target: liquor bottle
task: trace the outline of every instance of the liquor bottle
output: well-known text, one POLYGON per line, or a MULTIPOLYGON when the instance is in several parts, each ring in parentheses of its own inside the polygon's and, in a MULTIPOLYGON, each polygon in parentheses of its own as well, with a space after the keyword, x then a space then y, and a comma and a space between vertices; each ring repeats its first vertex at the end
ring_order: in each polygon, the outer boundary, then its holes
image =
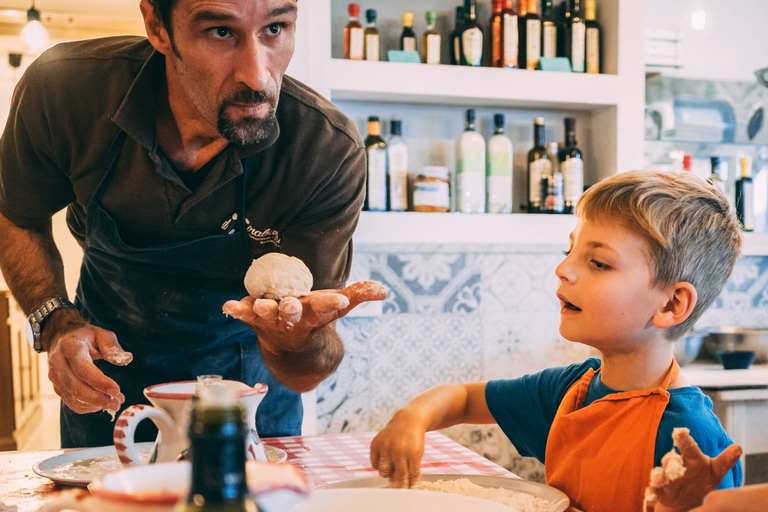
POLYGON ((542 177, 550 174, 552 170, 551 162, 547 156, 547 151, 545 145, 545 129, 544 118, 539 117, 534 120, 534 146, 528 153, 528 213, 537 213, 541 211, 542 206, 541 187, 542 177))
POLYGON ((247 412, 232 391, 223 386, 211 386, 198 389, 199 395, 191 411, 189 429, 191 468, 191 485, 187 498, 180 501, 174 508, 174 512, 257 512, 259 509, 249 492, 246 477, 246 455, 245 444, 249 431, 245 417, 247 412))
POLYGON ((451 49, 450 53, 451 57, 451 64, 458 65, 461 63, 461 38, 462 28, 464 24, 465 17, 464 6, 456 6, 456 13, 455 28, 451 35, 451 49))
POLYGON ((407 51, 416 51, 416 36, 413 30, 413 21, 414 15, 410 11, 402 14, 403 30, 400 39, 400 50, 407 51))
POLYGON ((422 58, 424 63, 431 64, 440 64, 441 48, 441 36, 440 32, 436 30, 436 25, 437 15, 436 11, 427 11, 426 18, 427 28, 422 37, 422 58))
POLYGON ((374 61, 380 61, 380 34, 378 29, 376 26, 376 9, 368 9, 366 12, 367 25, 364 31, 364 56, 365 60, 374 61))
POLYGON ((349 21, 344 30, 344 58, 354 60, 363 60, 363 55, 364 39, 363 28, 358 20, 359 14, 359 4, 354 3, 350 3, 348 7, 349 21))
POLYGON ((494 135, 487 142, 486 203, 488 213, 512 213, 513 161, 513 144, 510 138, 505 135, 504 120, 504 114, 494 114, 494 135))
POLYGON ((526 69, 526 51, 525 20, 528 10, 527 4, 529 0, 517 0, 518 31, 518 67, 521 69, 526 69))
POLYGON ((581 73, 585 72, 586 30, 586 24, 581 11, 581 0, 572 0, 572 7, 565 35, 565 56, 568 57, 571 63, 572 71, 581 73))
POLYGON ((539 59, 541 55, 541 40, 542 26, 541 19, 538 13, 538 0, 528 0, 527 11, 522 23, 523 31, 520 35, 521 44, 525 40, 525 61, 520 61, 521 68, 528 69, 536 69, 539 63, 539 59))
POLYGON ((483 43, 483 33, 481 28, 476 19, 476 0, 465 0, 464 12, 465 14, 465 21, 462 28, 460 40, 461 52, 461 65, 474 66, 479 66, 482 64, 484 44, 483 43))
POLYGON ((585 51, 586 69, 586 73, 602 73, 601 37, 601 28, 599 24, 596 20, 596 5, 595 0, 585 0, 585 24, 586 28, 585 43, 586 47, 585 51))
POLYGON ((752 159, 749 157, 744 157, 740 159, 741 171, 741 177, 735 182, 735 204, 737 216, 745 231, 754 231, 754 187, 751 175, 752 159))
POLYGON ((542 191, 542 209, 544 213, 557 214, 564 213, 564 203, 563 176, 558 163, 558 156, 559 148, 557 142, 551 142, 546 144, 547 150, 547 156, 552 165, 552 169, 550 173, 542 178, 542 183, 541 187, 542 191))
POLYGON ((728 166, 727 161, 718 156, 713 156, 710 158, 711 166, 711 171, 707 181, 718 187, 725 195, 726 192, 726 186, 728 170, 728 166))
POLYGON ((494 0, 493 7, 494 11, 491 24, 492 28, 492 66, 504 68, 518 68, 518 18, 514 8, 514 0, 494 0))
POLYGON ((364 209, 370 211, 387 211, 387 192, 388 188, 387 179, 387 144, 381 136, 381 130, 379 118, 371 115, 368 119, 368 135, 364 142, 366 148, 367 164, 367 191, 364 204, 364 209))
POLYGON ((572 213, 584 189, 584 165, 581 150, 577 147, 577 143, 575 135, 575 118, 567 117, 564 122, 565 124, 565 148, 559 153, 560 169, 563 175, 563 182, 565 206, 564 213, 572 213))
POLYGON ((390 123, 390 128, 391 136, 388 144, 389 206, 389 211, 406 211, 408 208, 408 182, 409 160, 409 151, 405 141, 402 137, 402 122, 399 118, 393 117, 390 123))
POLYGON ((457 159, 456 172, 456 211, 463 213, 485 213, 486 144, 483 136, 476 131, 475 118, 475 109, 468 109, 466 113, 466 121, 465 130, 459 137, 456 143, 456 155, 457 159))
POLYGON ((554 14, 553 0, 544 0, 542 14, 542 31, 541 54, 544 57, 557 57, 557 37, 558 29, 554 14))
POLYGON ((565 44, 566 36, 569 30, 572 7, 571 2, 573 0, 563 0, 560 6, 560 14, 558 22, 557 55, 560 56, 567 57, 567 52, 565 48, 565 44))

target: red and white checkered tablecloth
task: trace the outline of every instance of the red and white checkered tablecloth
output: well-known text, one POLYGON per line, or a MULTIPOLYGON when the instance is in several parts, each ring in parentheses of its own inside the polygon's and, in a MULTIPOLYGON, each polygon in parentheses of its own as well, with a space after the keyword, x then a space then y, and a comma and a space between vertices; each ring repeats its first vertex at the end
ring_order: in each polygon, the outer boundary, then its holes
MULTIPOLYGON (((375 476, 379 473, 370 466, 370 444, 377 433, 351 433, 342 434, 272 438, 263 440, 265 444, 285 450, 288 455, 287 461, 303 470, 314 487, 345 480, 375 476)), ((427 432, 425 440, 425 452, 422 461, 421 470, 423 474, 449 473, 454 474, 472 474, 518 478, 517 476, 438 432, 427 432)))

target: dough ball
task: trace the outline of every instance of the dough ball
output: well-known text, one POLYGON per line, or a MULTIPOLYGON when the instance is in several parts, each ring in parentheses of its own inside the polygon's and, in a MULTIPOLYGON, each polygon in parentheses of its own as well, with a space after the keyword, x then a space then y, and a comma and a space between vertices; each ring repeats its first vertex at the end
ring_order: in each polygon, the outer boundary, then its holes
POLYGON ((313 282, 313 277, 307 266, 298 258, 279 253, 268 253, 255 260, 247 271, 244 282, 246 288, 250 295, 256 298, 264 298, 278 300, 286 296, 299 297, 310 293, 313 282))

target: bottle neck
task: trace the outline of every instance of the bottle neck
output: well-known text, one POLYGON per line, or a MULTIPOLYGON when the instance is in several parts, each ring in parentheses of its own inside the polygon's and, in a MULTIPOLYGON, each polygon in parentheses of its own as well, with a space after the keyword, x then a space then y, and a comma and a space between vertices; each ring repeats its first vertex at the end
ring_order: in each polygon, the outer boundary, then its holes
POLYGON ((476 131, 476 126, 474 121, 470 122, 466 122, 465 125, 465 131, 467 132, 472 131, 476 131))
POLYGON ((475 2, 469 2, 468 9, 467 11, 467 6, 465 6, 465 14, 467 21, 474 22, 476 18, 476 9, 475 2))
POLYGON ((575 132, 566 132, 565 143, 566 147, 575 147, 576 145, 575 132))
POLYGON ((505 130, 503 126, 496 126, 494 132, 495 135, 503 135, 505 134, 505 130))
POLYGON ((536 147, 543 146, 545 141, 545 125, 535 124, 534 127, 534 139, 536 147))

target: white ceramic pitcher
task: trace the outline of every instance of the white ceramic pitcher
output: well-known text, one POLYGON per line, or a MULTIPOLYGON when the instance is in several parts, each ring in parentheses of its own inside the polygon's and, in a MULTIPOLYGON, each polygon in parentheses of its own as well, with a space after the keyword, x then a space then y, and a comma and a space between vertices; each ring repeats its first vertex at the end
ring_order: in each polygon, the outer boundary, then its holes
MULTIPOLYGON (((153 405, 133 405, 123 411, 116 422, 114 432, 114 441, 119 460, 127 467, 144 463, 139 456, 134 442, 135 430, 141 421, 148 418, 154 422, 159 431, 153 456, 149 461, 160 463, 178 461, 190 445, 187 430, 193 397, 198 381, 186 381, 153 385, 144 389, 144 394, 153 405)), ((266 452, 257 432, 255 422, 257 408, 267 392, 269 386, 259 383, 252 387, 238 381, 220 380, 218 384, 226 386, 235 392, 246 408, 248 425, 250 430, 245 449, 247 460, 268 461, 266 452)))

